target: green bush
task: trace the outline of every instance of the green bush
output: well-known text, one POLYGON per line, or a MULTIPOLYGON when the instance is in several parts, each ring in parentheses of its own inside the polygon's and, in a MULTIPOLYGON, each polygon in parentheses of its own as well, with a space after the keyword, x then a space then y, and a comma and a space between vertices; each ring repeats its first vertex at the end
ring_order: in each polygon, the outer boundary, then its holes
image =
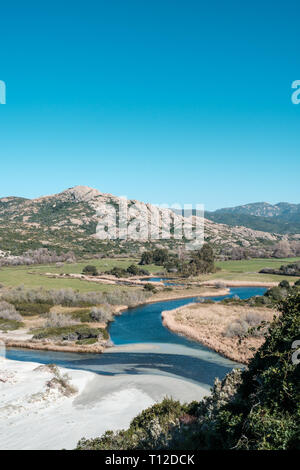
POLYGON ((95 344, 97 342, 97 338, 87 338, 85 339, 84 339, 76 341, 76 344, 81 345, 86 345, 95 344))
POLYGON ((104 339, 108 339, 108 334, 106 330, 99 328, 92 328, 87 325, 73 325, 65 327, 40 328, 33 330, 33 339, 43 339, 48 338, 64 340, 73 341, 92 338, 96 338, 100 337, 104 339))
POLYGON ((11 320, 5 319, 0 318, 0 330, 5 331, 15 330, 20 328, 23 327, 24 327, 24 323, 15 320, 11 320))
POLYGON ((144 285, 144 289, 147 291, 154 293, 158 290, 156 288, 153 284, 149 283, 147 283, 144 285))
POLYGON ((80 310, 76 310, 72 312, 72 311, 67 313, 67 315, 71 316, 74 320, 77 320, 83 323, 91 322, 94 321, 91 316, 91 310, 89 307, 88 309, 80 310))
POLYGON ((85 275, 93 276, 97 276, 98 275, 98 271, 96 267, 97 266, 92 265, 88 265, 84 267, 82 273, 85 275))
POLYGON ((289 289, 290 287, 290 285, 288 281, 287 280, 283 280, 279 283, 279 287, 282 288, 289 289))
POLYGON ((108 273, 118 278, 128 277, 129 275, 129 273, 123 268, 117 267, 113 267, 108 273))
POLYGON ((22 316, 31 316, 44 314, 49 312, 49 311, 52 306, 51 304, 42 303, 24 302, 13 302, 13 303, 15 307, 22 316))

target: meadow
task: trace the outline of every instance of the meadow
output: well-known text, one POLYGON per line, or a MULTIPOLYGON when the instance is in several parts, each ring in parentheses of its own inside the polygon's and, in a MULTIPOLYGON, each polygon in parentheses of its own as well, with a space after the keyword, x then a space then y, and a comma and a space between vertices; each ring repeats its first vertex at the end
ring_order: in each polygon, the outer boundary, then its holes
MULTIPOLYGON (((96 266, 99 272, 105 272, 116 266, 126 269, 131 264, 137 264, 139 260, 134 258, 123 259, 109 258, 102 259, 92 259, 58 266, 54 264, 10 267, 2 267, 0 270, 0 284, 6 287, 13 286, 37 287, 41 286, 47 289, 72 288, 77 289, 82 292, 97 291, 109 291, 120 288, 119 286, 103 284, 103 285, 82 280, 63 278, 52 278, 42 275, 46 273, 56 273, 60 274, 81 273, 83 269, 88 263, 96 266)), ((278 268, 283 264, 289 264, 295 262, 299 262, 300 258, 285 258, 283 259, 257 259, 234 261, 221 261, 216 263, 218 271, 212 274, 199 276, 199 280, 219 279, 230 280, 257 281, 272 281, 279 282, 284 279, 286 279, 291 282, 296 281, 297 277, 262 274, 257 273, 262 269, 267 267, 278 268)), ((142 267, 151 273, 155 274, 163 272, 163 267, 151 264, 142 267)), ((122 286, 123 291, 131 287, 122 286)))
POLYGON ((298 277, 286 276, 267 274, 259 274, 260 270, 267 267, 277 269, 282 265, 300 262, 300 258, 298 258, 266 259, 235 260, 233 260, 216 262, 216 266, 220 269, 215 273, 203 277, 203 279, 219 279, 243 281, 279 282, 285 279, 291 282, 297 281, 298 277))
MULTIPOLYGON (((97 267, 98 272, 103 272, 108 271, 115 266, 126 269, 132 264, 137 264, 140 260, 132 258, 123 259, 106 258, 104 259, 94 259, 86 260, 75 263, 66 263, 60 267, 55 264, 9 267, 2 267, 0 270, 0 284, 6 287, 13 286, 13 287, 22 285, 26 287, 43 287, 48 289, 72 288, 81 292, 98 291, 104 291, 108 292, 121 287, 113 285, 93 283, 87 281, 74 279, 62 278, 51 278, 43 275, 46 273, 67 274, 75 273, 76 274, 82 273, 83 268, 87 265, 91 264, 97 267)), ((164 268, 153 265, 147 265, 142 267, 153 274, 160 272, 164 268)), ((130 287, 122 286, 122 290, 130 289, 130 287)))

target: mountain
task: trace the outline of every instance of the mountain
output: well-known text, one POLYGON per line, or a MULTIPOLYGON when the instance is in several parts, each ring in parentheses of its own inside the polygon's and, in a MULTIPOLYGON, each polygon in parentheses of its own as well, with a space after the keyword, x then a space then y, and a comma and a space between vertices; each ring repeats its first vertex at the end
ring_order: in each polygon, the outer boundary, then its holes
POLYGON ((273 205, 266 202, 260 202, 256 203, 252 203, 244 205, 228 208, 224 208, 214 211, 217 213, 222 212, 238 214, 243 214, 255 216, 266 217, 276 217, 276 216, 289 218, 296 216, 300 217, 300 204, 292 204, 283 202, 273 205))
MULTIPOLYGON (((183 241, 172 238, 149 241, 146 236, 141 240, 136 240, 134 233, 135 229, 136 213, 139 209, 143 210, 143 222, 138 230, 143 232, 146 227, 153 212, 157 210, 156 206, 133 200, 129 201, 130 213, 130 227, 133 227, 128 240, 102 240, 97 238, 96 231, 97 225, 106 224, 107 220, 111 221, 115 210, 121 202, 121 198, 84 186, 76 186, 57 194, 46 196, 31 200, 18 197, 7 197, 0 199, 0 252, 18 255, 23 253, 30 249, 46 247, 59 253, 73 250, 77 255, 137 253, 153 245, 160 245, 175 249, 183 245, 183 241)), ((284 235, 256 230, 242 226, 234 227, 213 221, 205 218, 205 240, 209 242, 219 251, 242 247, 260 250, 268 249, 283 240, 296 241, 300 239, 300 235, 284 235)), ((171 209, 159 209, 160 216, 166 220, 170 217, 173 230, 184 222, 191 226, 196 221, 195 217, 183 218, 181 214, 175 214, 171 209)))
POLYGON ((220 209, 213 212, 206 212, 205 216, 214 222, 227 224, 231 226, 242 225, 246 227, 271 233, 290 234, 300 233, 300 204, 292 204, 283 202, 273 205, 265 202, 248 204, 229 208, 220 209))

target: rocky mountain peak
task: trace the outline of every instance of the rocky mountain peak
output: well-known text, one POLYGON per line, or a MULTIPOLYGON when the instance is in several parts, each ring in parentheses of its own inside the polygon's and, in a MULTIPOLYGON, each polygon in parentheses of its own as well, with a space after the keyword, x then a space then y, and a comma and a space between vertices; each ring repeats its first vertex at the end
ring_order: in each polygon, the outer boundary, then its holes
POLYGON ((65 195, 70 196, 76 201, 84 201, 88 202, 93 199, 102 195, 98 190, 87 186, 83 186, 80 185, 73 187, 66 190, 59 194, 61 195, 65 195))

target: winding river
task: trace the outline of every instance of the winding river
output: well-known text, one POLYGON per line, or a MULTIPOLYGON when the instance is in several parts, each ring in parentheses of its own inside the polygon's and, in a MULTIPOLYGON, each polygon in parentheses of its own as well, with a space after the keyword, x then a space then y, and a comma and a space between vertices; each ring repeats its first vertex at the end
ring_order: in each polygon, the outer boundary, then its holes
MULTIPOLYGON (((114 345, 102 354, 85 354, 67 353, 21 349, 8 349, 6 358, 21 361, 29 361, 41 363, 54 363, 67 368, 88 370, 104 376, 115 377, 114 381, 104 383, 110 383, 110 392, 114 391, 116 387, 123 387, 131 384, 147 392, 155 399, 160 399, 166 394, 171 393, 170 388, 161 386, 161 383, 166 382, 166 378, 171 379, 168 383, 177 384, 182 395, 182 389, 189 389, 185 395, 185 399, 194 399, 199 388, 203 391, 209 390, 214 381, 215 377, 223 378, 233 367, 243 366, 223 357, 206 347, 171 332, 162 325, 161 318, 161 312, 185 305, 196 300, 196 298, 187 298, 153 303, 129 309, 115 319, 109 328, 110 335, 114 345)), ((237 295, 241 298, 247 298, 257 295, 262 295, 267 289, 256 287, 231 288, 229 295, 211 298, 216 301, 237 295)), ((176 396, 176 390, 171 391, 176 396)))

